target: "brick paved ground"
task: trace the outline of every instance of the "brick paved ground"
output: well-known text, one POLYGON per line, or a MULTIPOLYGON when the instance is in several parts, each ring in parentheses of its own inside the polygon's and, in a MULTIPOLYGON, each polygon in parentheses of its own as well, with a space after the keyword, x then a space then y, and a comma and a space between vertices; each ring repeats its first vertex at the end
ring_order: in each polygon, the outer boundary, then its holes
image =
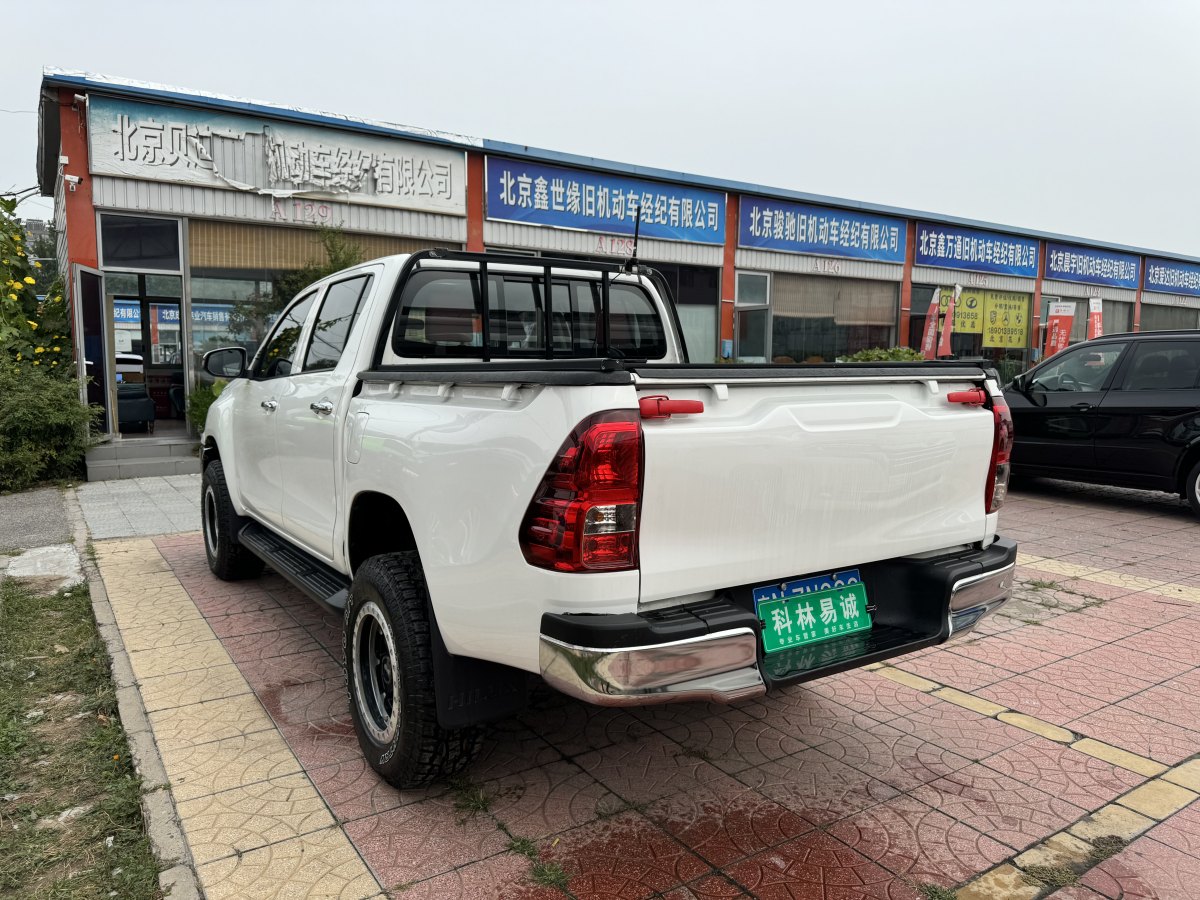
POLYGON ((1200 891, 1200 650, 1200 525, 1177 499, 1046 482, 1009 498, 1001 531, 1022 541, 1017 597, 1005 615, 989 619, 970 640, 895 660, 893 666, 835 676, 734 708, 682 705, 612 712, 543 692, 523 716, 495 727, 466 784, 406 793, 389 788, 366 769, 350 726, 339 662, 340 625, 274 576, 235 586, 210 576, 198 533, 96 542, 100 567, 143 694, 203 887, 210 898, 298 896, 369 897, 388 890, 409 898, 495 897, 916 898, 933 886, 958 890, 959 898, 1046 896, 1025 871, 1062 885, 1058 898, 1196 898, 1200 891), (518 838, 548 882, 561 865, 566 889, 536 883, 531 858, 508 849, 518 838))

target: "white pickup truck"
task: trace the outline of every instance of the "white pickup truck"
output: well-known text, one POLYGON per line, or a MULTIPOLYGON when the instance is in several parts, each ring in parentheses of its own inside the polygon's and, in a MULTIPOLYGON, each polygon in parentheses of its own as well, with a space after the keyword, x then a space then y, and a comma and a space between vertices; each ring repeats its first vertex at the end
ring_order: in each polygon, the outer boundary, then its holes
POLYGON ((207 373, 230 380, 209 411, 203 438, 203 534, 210 568, 221 579, 253 577, 268 564, 319 602, 344 612, 344 655, 351 714, 369 764, 397 786, 417 786, 454 772, 471 760, 483 723, 521 710, 532 675, 578 699, 603 706, 695 700, 731 702, 945 641, 969 628, 1010 597, 1017 545, 995 534, 1007 483, 1012 419, 989 372, 970 363, 689 366, 677 317, 663 280, 650 268, 569 260, 430 251, 371 261, 331 276, 303 291, 282 314, 250 363, 242 347, 211 351, 203 361, 207 373))

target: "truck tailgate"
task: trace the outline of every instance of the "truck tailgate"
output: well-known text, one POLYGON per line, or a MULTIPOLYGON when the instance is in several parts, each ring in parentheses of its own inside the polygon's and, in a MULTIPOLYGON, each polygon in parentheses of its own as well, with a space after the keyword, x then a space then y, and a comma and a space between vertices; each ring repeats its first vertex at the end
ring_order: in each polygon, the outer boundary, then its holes
POLYGON ((993 443, 993 414, 987 409, 950 402, 946 393, 983 384, 983 370, 963 366, 921 374, 923 366, 874 375, 811 376, 741 377, 712 370, 706 375, 638 373, 638 395, 703 400, 704 413, 645 421, 645 474, 640 527, 641 603, 747 584, 777 583, 800 575, 829 573, 870 561, 927 552, 983 540, 988 529, 983 497, 993 443))

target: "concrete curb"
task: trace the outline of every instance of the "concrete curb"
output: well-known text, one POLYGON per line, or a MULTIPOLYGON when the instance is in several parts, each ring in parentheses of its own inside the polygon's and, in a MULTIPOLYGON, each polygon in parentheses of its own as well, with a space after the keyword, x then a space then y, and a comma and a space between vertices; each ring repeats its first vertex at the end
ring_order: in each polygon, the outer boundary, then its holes
POLYGON ((160 862, 169 866, 159 874, 160 887, 171 900, 202 900, 203 896, 181 825, 164 766, 151 730, 146 711, 98 567, 88 552, 89 534, 74 488, 65 491, 64 500, 74 543, 79 555, 99 633, 109 654, 121 721, 126 733, 135 768, 141 777, 144 789, 141 804, 146 829, 153 851, 160 862))

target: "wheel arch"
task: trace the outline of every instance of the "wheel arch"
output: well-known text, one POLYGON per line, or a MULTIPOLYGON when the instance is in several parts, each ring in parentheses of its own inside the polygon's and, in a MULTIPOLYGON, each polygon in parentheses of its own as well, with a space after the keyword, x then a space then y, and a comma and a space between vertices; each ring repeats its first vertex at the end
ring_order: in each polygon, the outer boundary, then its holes
POLYGON ((346 542, 347 560, 352 574, 364 562, 371 557, 383 554, 407 552, 419 552, 415 536, 409 519, 400 503, 388 494, 376 491, 367 490, 356 494, 351 504, 347 523, 346 542), (388 527, 380 527, 380 523, 386 523, 388 527))
POLYGON ((1180 456, 1176 474, 1176 491, 1186 497, 1187 479, 1192 469, 1200 460, 1200 438, 1197 438, 1186 448, 1180 456))

